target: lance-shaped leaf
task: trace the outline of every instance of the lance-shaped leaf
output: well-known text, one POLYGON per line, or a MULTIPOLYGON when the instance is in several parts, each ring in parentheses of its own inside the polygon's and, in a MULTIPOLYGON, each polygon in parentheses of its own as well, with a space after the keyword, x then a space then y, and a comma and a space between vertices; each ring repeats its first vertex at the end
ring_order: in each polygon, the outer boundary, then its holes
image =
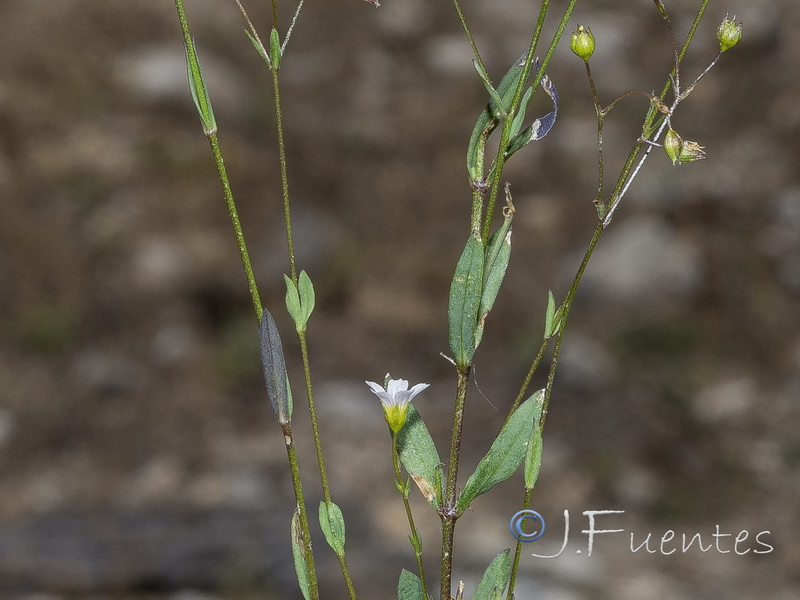
POLYGON ((511 571, 512 563, 510 555, 510 550, 507 549, 495 557, 485 571, 477 588, 473 596, 473 600, 492 600, 498 593, 502 594, 508 583, 511 571))
POLYGON ((315 294, 312 282, 305 271, 301 271, 298 280, 297 286, 288 276, 284 275, 285 282, 287 290, 286 297, 286 302, 287 310, 295 323, 298 333, 305 332, 308 320, 315 306, 315 294))
MULTIPOLYGON (((513 95, 523 71, 526 55, 524 54, 515 61, 503 77, 497 87, 494 94, 490 94, 490 101, 478 117, 471 135, 467 153, 467 167, 471 183, 475 185, 483 179, 484 155, 485 145, 488 138, 510 106, 513 95), (498 96, 501 103, 496 102, 498 96)), ((484 78, 480 68, 476 65, 485 85, 488 80, 488 76, 484 78)))
POLYGON ((473 60, 473 64, 493 102, 499 107, 500 112, 497 116, 505 116, 505 112, 502 106, 502 100, 499 94, 492 85, 488 75, 484 69, 483 64, 474 59, 473 60))
POLYGON ((555 319, 556 312, 555 301, 552 291, 548 289, 548 297, 545 318, 544 340, 550 339, 554 334, 557 331, 555 319))
POLYGON ((405 569, 402 569, 398 584, 398 600, 425 600, 425 593, 422 587, 421 580, 416 575, 405 569))
POLYGON ((478 464, 475 471, 469 478, 456 503, 456 509, 459 514, 466 510, 476 497, 486 492, 498 483, 507 479, 516 471, 523 459, 530 441, 532 430, 536 421, 537 400, 535 394, 519 406, 500 432, 487 453, 478 464))
POLYGON ((338 506, 331 501, 327 502, 321 501, 319 507, 319 522, 326 540, 330 546, 338 556, 344 555, 345 535, 345 524, 342 512, 338 506))
POLYGON ((437 510, 441 506, 443 494, 443 482, 441 462, 438 452, 427 428, 415 407, 409 404, 406 422, 397 434, 397 443, 400 459, 404 467, 419 488, 426 500, 437 510))
POLYGON ((246 34, 251 42, 251 43, 270 69, 273 68, 269 57, 263 45, 251 32, 244 28, 245 35, 246 34))
POLYGON ((534 393, 531 399, 536 403, 534 411, 535 423, 531 433, 531 438, 527 448, 523 470, 524 484, 527 489, 533 489, 540 471, 542 455, 542 435, 541 418, 544 402, 545 394, 545 390, 541 389, 534 393))
POLYGON ((259 331, 262 363, 268 398, 279 423, 283 425, 290 423, 292 409, 288 390, 286 369, 280 336, 274 320, 269 311, 264 310, 262 320, 259 331))
POLYGON ((523 74, 527 53, 523 53, 512 65, 503 77, 497 87, 497 92, 502 101, 502 106, 497 106, 494 100, 490 100, 488 108, 489 113, 498 118, 506 114, 510 108, 513 97, 520 80, 523 74))
POLYGON ((553 110, 542 117, 537 119, 527 128, 512 139, 505 153, 506 158, 510 157, 514 153, 529 143, 543 138, 552 128, 556 121, 559 101, 557 90, 551 79, 546 74, 541 77, 541 87, 551 99, 553 104, 553 110))
POLYGON ((277 30, 273 27, 270 34, 270 39, 269 43, 270 47, 269 51, 270 55, 271 69, 277 69, 279 68, 282 56, 282 52, 279 34, 277 30))
POLYGON ((511 224, 515 210, 511 198, 508 186, 506 186, 506 199, 507 205, 504 211, 504 222, 491 238, 485 253, 482 290, 479 312, 478 325, 475 336, 475 348, 477 348, 482 338, 485 325, 485 320, 493 306, 505 275, 510 258, 511 250, 511 224))
POLYGON ((466 369, 470 364, 475 348, 475 341, 483 280, 484 254, 482 241, 475 234, 470 236, 457 264, 450 291, 448 315, 449 323, 449 345, 458 369, 466 369))
POLYGON ((299 507, 295 509, 291 522, 291 544, 296 574, 301 592, 305 600, 310 600, 310 595, 309 588, 310 588, 308 567, 303 550, 307 545, 303 538, 302 529, 300 525, 299 507))
POLYGON ((191 47, 185 44, 185 49, 187 64, 187 72, 190 89, 192 97, 201 119, 205 135, 209 136, 217 131, 217 127, 208 90, 202 73, 202 69, 200 65, 194 40, 191 40, 191 47))
POLYGON ((560 306, 556 309, 554 296, 550 290, 548 292, 548 299, 545 317, 545 322, 544 339, 547 340, 557 334, 562 325, 562 306, 560 306))

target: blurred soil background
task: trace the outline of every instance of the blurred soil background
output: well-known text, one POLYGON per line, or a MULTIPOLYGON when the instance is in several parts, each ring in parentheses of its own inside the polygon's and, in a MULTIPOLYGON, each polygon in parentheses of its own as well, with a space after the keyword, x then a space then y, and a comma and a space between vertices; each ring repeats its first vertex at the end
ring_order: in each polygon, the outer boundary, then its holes
MULTIPOLYGON (((187 89, 183 50, 174 4, 163 0, 4 1, 0 17, 0 597, 35 599, 299 599, 289 554, 289 522, 294 506, 280 431, 265 399, 252 309, 212 160, 187 89)), ((655 151, 602 239, 572 313, 545 434, 545 456, 534 504, 548 519, 548 532, 529 551, 551 555, 560 548, 563 510, 570 510, 571 538, 565 554, 551 561, 523 555, 517 600, 800 599, 800 135, 800 3, 714 0, 684 65, 685 83, 717 53, 713 30, 728 11, 745 21, 744 39, 704 80, 672 121, 682 135, 708 146, 705 162, 676 167, 655 151), (718 524, 722 533, 750 532, 739 552, 630 553, 629 535, 656 548, 664 531, 702 535, 707 546, 718 524), (599 537, 587 559, 584 510, 625 510, 596 525, 626 531, 599 537), (775 551, 757 556, 756 534, 763 530, 775 551)), ((401 504, 391 481, 389 441, 377 402, 363 383, 386 374, 432 384, 416 403, 445 456, 454 386, 454 370, 438 353, 447 351, 446 309, 449 280, 467 234, 470 196, 463 162, 468 136, 486 97, 450 2, 387 0, 378 11, 360 0, 308 1, 282 63, 281 75, 298 265, 310 273, 318 293, 308 336, 332 493, 347 517, 347 554, 361 598, 392 598, 400 568, 415 569, 401 504)), ((554 132, 514 156, 507 172, 517 209, 512 263, 477 357, 477 384, 470 391, 461 484, 491 443, 540 340, 547 288, 562 299, 594 227, 595 121, 582 64, 562 43, 549 70, 562 99, 554 132)), ((241 18, 232 0, 190 0, 187 8, 214 103, 221 142, 264 301, 281 326, 295 391, 295 426, 311 515, 320 496, 301 385, 298 346, 283 307, 286 259, 269 74, 242 32, 241 18)), ((629 89, 660 90, 670 67, 671 45, 652 2, 582 1, 568 31, 586 23, 598 38, 593 70, 604 102, 629 89)), ((476 502, 457 530, 456 576, 473 588, 488 560, 512 543, 507 522, 522 500, 520 480, 514 479, 476 502)), ((536 2, 470 0, 463 5, 494 78, 526 48, 536 2)), ((623 102, 605 125, 609 181, 636 136, 647 103, 635 96, 623 102)), ((325 598, 345 598, 337 564, 317 530, 315 541, 325 598)), ((430 572, 436 573, 437 518, 413 492, 430 572)), ((679 38, 687 30, 696 2, 668 2, 679 38)), ((268 4, 247 2, 252 17, 267 39, 268 4)), ((280 1, 284 32, 293 7, 280 1)), ((550 110, 540 96, 531 113, 550 110)), ((734 550, 730 537, 718 539, 723 550, 734 550)))

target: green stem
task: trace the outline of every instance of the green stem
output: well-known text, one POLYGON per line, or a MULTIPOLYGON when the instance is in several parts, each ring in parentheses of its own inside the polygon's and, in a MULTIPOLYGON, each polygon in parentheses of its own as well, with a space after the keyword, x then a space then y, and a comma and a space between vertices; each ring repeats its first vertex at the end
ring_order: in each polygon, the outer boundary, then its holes
MULTIPOLYGON (((227 174, 217 136, 216 131, 206 132, 208 138, 231 221, 254 308, 258 322, 261 321, 263 310, 239 217, 227 174)), ((175 0, 176 7, 187 53, 190 64, 197 63, 188 22, 182 0, 175 0)), ((197 96, 200 106, 201 115, 211 113, 201 81, 195 80, 195 87, 198 91, 197 96)))
POLYGON ((576 293, 583 275, 596 246, 604 230, 603 222, 599 220, 596 228, 576 274, 561 308, 561 317, 559 330, 557 334, 546 385, 543 408, 539 428, 543 429, 546 418, 555 375, 557 368, 560 350, 568 319, 576 293))
POLYGON ((309 580, 309 590, 312 600, 318 600, 319 596, 315 565, 307 514, 295 448, 290 422, 282 425, 287 454, 290 466, 293 488, 299 511, 302 536, 302 551, 307 565, 309 580))
MULTIPOLYGON (((540 431, 543 431, 559 357, 560 350, 567 321, 576 293, 583 275, 596 246, 604 230, 603 221, 599 220, 591 240, 561 308, 562 314, 559 330, 557 336, 547 380, 543 409, 538 426, 540 431)), ((522 542, 518 541, 515 549, 515 553, 507 596, 507 600, 512 600, 522 548, 522 542)), ((541 358, 546 342, 540 348, 539 352, 534 360, 528 375, 518 395, 516 403, 520 401, 541 358)), ((532 488, 525 488, 522 510, 528 509, 532 493, 532 488)), ((513 408, 509 415, 513 413, 513 408)))
MULTIPOLYGON (((536 26, 530 43, 522 76, 515 92, 507 118, 504 120, 498 152, 492 170, 493 174, 491 178, 489 196, 486 213, 484 218, 483 239, 488 240, 490 234, 493 214, 506 160, 505 150, 508 146, 513 118, 521 101, 528 77, 532 69, 534 56, 549 5, 549 0, 543 0, 536 26)), ((568 21, 578 0, 570 0, 568 5, 537 72, 531 85, 534 89, 538 87, 566 27, 568 21)))
POLYGON ((244 235, 231 189, 216 133, 212 133, 208 137, 228 211, 236 240, 257 320, 260 322, 263 314, 263 310, 252 266, 246 244, 244 235))
POLYGON ((271 71, 272 75, 278 145, 281 180, 282 196, 285 224, 287 239, 287 249, 290 267, 290 277, 296 285, 298 281, 294 250, 289 196, 288 173, 285 146, 281 104, 281 100, 278 69, 273 68, 271 71))
MULTIPOLYGON (((506 596, 506 600, 513 600, 515 585, 523 546, 523 542, 521 540, 517 540, 508 589, 506 596)), ((529 507, 532 494, 532 488, 527 488, 526 486, 521 510, 527 510, 529 507)))
MULTIPOLYGON (((640 137, 634 144, 626 160, 611 194, 606 204, 607 209, 604 221, 604 227, 609 225, 614 212, 621 201, 623 193, 630 186, 629 176, 633 170, 637 158, 645 142, 640 137)), ((702 0, 692 24, 679 53, 677 61, 660 94, 659 98, 663 101, 672 85, 672 79, 679 69, 679 64, 682 60, 695 34, 704 13, 709 0, 702 0)), ((662 114, 651 105, 643 126, 643 132, 650 132, 656 119, 662 114)), ((640 167, 649 154, 652 146, 648 145, 643 158, 639 165, 640 167)))
MULTIPOLYGON (((305 332, 298 332, 303 365, 308 406, 321 482, 324 502, 332 502, 323 452, 321 439, 315 405, 308 348, 305 332)), ((349 571, 344 553, 337 555, 344 580, 351 600, 356 600, 356 594, 349 571)))
POLYGON ((471 367, 458 371, 457 389, 454 412, 449 462, 446 483, 446 497, 444 507, 439 511, 442 522, 442 545, 441 568, 440 600, 450 600, 452 572, 453 548, 455 522, 459 518, 455 508, 457 497, 457 479, 459 463, 465 404, 471 367))
POLYGON ((540 363, 550 339, 543 339, 543 340, 540 344, 538 351, 530 366, 528 371, 521 385, 517 395, 509 410, 505 420, 501 429, 506 425, 524 398, 525 394, 540 363))
POLYGON ((474 40, 458 0, 453 0, 454 6, 459 18, 466 35, 474 56, 476 60, 485 73, 489 73, 486 69, 476 44, 474 40))
POLYGON ((422 558, 422 542, 414 521, 409 499, 410 488, 410 481, 403 483, 401 468, 401 464, 397 444, 397 432, 392 431, 392 457, 395 474, 395 485, 402 496, 409 526, 411 531, 410 540, 414 550, 419 572, 420 579, 425 599, 427 600, 428 595, 422 558))

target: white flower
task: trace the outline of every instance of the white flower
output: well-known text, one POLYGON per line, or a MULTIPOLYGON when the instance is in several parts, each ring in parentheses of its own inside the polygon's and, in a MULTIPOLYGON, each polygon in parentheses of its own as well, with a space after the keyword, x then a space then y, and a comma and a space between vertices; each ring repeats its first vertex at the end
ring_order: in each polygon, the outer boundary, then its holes
POLYGON ((385 388, 377 383, 368 381, 365 382, 371 390, 380 400, 382 404, 386 421, 392 431, 397 433, 405 423, 409 404, 414 397, 429 387, 428 383, 418 383, 408 390, 408 381, 400 379, 390 379, 387 373, 387 382, 385 388))

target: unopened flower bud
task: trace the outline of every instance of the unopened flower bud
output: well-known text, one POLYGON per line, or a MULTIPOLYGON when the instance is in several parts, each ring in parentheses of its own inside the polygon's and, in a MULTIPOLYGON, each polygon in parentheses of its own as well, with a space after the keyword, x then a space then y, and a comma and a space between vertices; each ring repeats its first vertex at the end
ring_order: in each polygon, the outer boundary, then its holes
POLYGON ((697 142, 689 140, 683 140, 676 131, 669 129, 665 137, 664 144, 664 149, 672 161, 673 165, 700 160, 705 158, 705 153, 702 146, 697 142))
POLYGON ((719 42, 721 52, 724 52, 736 45, 742 38, 743 27, 741 21, 736 24, 735 15, 731 20, 726 17, 717 28, 716 36, 719 42))
POLYGON ((588 61, 591 57, 595 48, 595 39, 589 28, 579 25, 577 31, 573 32, 571 38, 570 47, 571 51, 584 61, 588 61))

